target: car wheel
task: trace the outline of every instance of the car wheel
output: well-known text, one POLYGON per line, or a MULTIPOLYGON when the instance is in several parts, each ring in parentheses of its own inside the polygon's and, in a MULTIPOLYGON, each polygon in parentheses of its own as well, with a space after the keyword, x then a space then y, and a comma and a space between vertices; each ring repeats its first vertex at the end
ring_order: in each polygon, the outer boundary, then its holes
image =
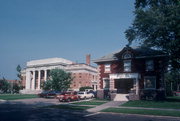
POLYGON ((72 100, 69 98, 68 97, 67 102, 70 102, 72 100))
POLYGON ((86 99, 86 96, 83 98, 86 99))
POLYGON ((61 102, 63 101, 59 99, 59 102, 61 102))

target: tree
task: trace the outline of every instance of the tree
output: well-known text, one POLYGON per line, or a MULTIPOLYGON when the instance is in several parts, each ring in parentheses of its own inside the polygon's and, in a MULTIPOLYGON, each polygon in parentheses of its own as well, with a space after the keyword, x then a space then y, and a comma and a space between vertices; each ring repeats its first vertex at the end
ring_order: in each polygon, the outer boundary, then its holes
POLYGON ((43 89, 47 90, 50 89, 59 91, 63 91, 67 90, 70 86, 72 80, 71 73, 65 72, 64 70, 60 69, 54 69, 50 71, 50 80, 46 81, 44 84, 43 89))
POLYGON ((0 92, 5 93, 7 93, 9 91, 10 87, 10 82, 9 84, 5 78, 2 79, 0 79, 0 92))
POLYGON ((46 90, 52 90, 52 80, 48 80, 46 81, 42 84, 43 91, 44 90, 48 91, 46 90))
POLYGON ((13 88, 12 86, 12 92, 15 93, 19 93, 20 89, 22 89, 22 87, 17 83, 12 83, 13 88))
POLYGON ((180 70, 178 69, 176 70, 174 70, 169 72, 165 74, 165 78, 167 87, 167 92, 171 94, 168 95, 172 94, 172 91, 180 91, 180 70))
POLYGON ((16 68, 16 69, 18 73, 17 74, 18 79, 19 77, 19 80, 22 80, 21 71, 22 70, 20 65, 19 64, 16 68))
POLYGON ((16 81, 16 84, 13 84, 13 88, 15 88, 16 89, 12 89, 14 90, 13 93, 15 90, 15 93, 18 93, 20 89, 21 89, 25 88, 22 86, 22 78, 21 71, 22 69, 20 65, 19 64, 16 68, 17 73, 18 71, 17 76, 19 79, 20 80, 16 81), (15 86, 16 87, 14 87, 14 86, 15 86))
POLYGON ((157 49, 159 49, 165 52, 169 55, 170 63, 172 65, 173 69, 177 69, 180 68, 180 54, 179 56, 180 48, 180 1, 178 0, 136 0, 135 4, 135 8, 134 15, 135 13, 135 18, 131 26, 125 31, 126 37, 131 45, 132 41, 140 41, 141 45, 144 46, 153 47, 157 49))

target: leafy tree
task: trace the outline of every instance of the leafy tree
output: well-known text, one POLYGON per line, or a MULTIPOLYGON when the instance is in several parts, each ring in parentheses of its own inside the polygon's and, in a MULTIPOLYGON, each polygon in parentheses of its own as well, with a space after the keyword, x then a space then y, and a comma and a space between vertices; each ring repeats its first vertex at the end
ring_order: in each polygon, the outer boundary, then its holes
POLYGON ((165 78, 167 87, 167 91, 168 93, 172 93, 172 91, 180 91, 180 70, 178 69, 176 70, 174 70, 169 72, 165 74, 165 78))
POLYGON ((1 79, 0 80, 0 92, 7 93, 9 91, 10 87, 10 82, 9 84, 5 78, 1 79))
POLYGON ((22 87, 17 83, 13 83, 12 86, 13 86, 12 91, 14 93, 19 93, 20 89, 22 89, 22 87))
POLYGON ((134 15, 135 13, 135 18, 131 26, 125 32, 125 33, 130 45, 134 40, 139 41, 142 46, 155 47, 153 48, 159 49, 165 52, 169 55, 171 64, 174 70, 180 68, 180 54, 179 56, 180 48, 180 1, 178 0, 136 0, 135 4, 135 8, 134 15))
POLYGON ((18 79, 19 77, 19 80, 22 80, 21 71, 22 70, 20 65, 19 64, 16 68, 16 69, 18 73, 17 74, 18 79))
POLYGON ((48 91, 46 90, 52 90, 52 80, 48 80, 46 81, 42 84, 43 91, 44 90, 48 91))
POLYGON ((67 90, 70 86, 72 80, 71 73, 65 72, 64 70, 60 69, 54 69, 50 71, 50 78, 52 78, 44 83, 44 87, 42 87, 46 90, 52 89, 53 90, 62 91, 67 90))

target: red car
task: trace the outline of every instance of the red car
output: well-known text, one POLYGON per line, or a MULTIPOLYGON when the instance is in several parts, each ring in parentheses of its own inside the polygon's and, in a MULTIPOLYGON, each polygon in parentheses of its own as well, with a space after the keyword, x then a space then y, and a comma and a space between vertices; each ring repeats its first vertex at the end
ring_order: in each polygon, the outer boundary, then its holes
POLYGON ((77 94, 77 92, 65 92, 61 93, 61 94, 56 96, 56 97, 60 102, 65 101, 69 102, 72 101, 76 100, 80 100, 80 98, 77 94))

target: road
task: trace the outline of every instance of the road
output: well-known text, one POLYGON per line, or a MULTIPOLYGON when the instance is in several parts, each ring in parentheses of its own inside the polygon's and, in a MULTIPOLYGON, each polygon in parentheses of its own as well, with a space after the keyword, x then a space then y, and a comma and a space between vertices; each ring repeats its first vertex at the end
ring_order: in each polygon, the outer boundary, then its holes
POLYGON ((36 107, 35 105, 15 104, 0 104, 0 121, 131 121, 135 120, 140 121, 180 121, 180 119, 176 118, 162 117, 148 116, 120 114, 102 113, 92 114, 88 112, 82 111, 65 110, 59 109, 52 109, 36 107))

